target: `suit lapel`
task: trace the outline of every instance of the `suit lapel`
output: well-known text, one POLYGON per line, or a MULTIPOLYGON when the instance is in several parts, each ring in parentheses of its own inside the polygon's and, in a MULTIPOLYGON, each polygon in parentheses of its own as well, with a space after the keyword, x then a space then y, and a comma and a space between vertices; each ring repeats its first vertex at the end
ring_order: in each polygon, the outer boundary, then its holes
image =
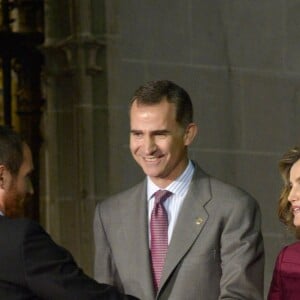
POLYGON ((182 258, 189 250, 189 249, 204 227, 208 217, 206 210, 204 209, 204 205, 210 200, 211 196, 209 185, 209 177, 196 165, 195 173, 192 180, 191 185, 183 203, 180 213, 177 220, 169 247, 163 272, 161 282, 162 287, 168 278, 182 258))
POLYGON ((152 296, 154 299, 154 294, 152 277, 148 236, 148 211, 146 195, 146 180, 133 189, 130 195, 131 201, 125 201, 129 204, 124 207, 122 216, 124 237, 125 237, 124 243, 121 247, 134 256, 130 261, 134 261, 134 266, 130 266, 130 269, 134 271, 139 281, 143 286, 143 290, 152 291, 152 296))

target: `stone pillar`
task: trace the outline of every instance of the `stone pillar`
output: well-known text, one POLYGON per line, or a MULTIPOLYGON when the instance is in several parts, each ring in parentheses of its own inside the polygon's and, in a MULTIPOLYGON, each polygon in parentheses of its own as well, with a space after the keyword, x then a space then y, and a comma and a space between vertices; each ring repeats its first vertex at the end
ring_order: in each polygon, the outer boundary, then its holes
POLYGON ((47 107, 44 117, 44 135, 45 141, 44 156, 45 170, 44 177, 43 214, 46 227, 59 243, 69 249, 86 272, 92 275, 93 249, 92 225, 95 203, 106 193, 107 183, 107 116, 105 63, 106 59, 104 32, 104 1, 75 0, 71 1, 47 0, 45 4, 45 38, 44 50, 46 58, 45 79, 45 95, 47 107))

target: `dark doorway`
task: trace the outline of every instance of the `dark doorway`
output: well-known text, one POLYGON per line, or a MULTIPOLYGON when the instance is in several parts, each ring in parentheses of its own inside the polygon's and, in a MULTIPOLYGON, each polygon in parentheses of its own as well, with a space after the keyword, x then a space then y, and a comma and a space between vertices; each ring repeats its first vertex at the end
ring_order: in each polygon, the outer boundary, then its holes
POLYGON ((0 3, 0 58, 2 74, 2 101, 1 123, 13 127, 24 136, 32 150, 33 158, 35 169, 32 179, 33 187, 35 192, 25 208, 24 215, 35 220, 39 220, 39 156, 40 146, 42 141, 40 131, 40 124, 42 109, 44 102, 41 90, 41 73, 43 65, 43 55, 40 48, 44 40, 43 27, 43 1, 39 0, 2 0, 0 3))

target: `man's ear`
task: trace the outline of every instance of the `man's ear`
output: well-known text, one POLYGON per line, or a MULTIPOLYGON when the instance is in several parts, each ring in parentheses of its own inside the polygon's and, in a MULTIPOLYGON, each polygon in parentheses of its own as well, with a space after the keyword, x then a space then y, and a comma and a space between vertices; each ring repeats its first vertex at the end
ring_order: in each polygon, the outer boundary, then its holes
POLYGON ((185 132, 184 141, 186 146, 190 145, 194 139, 197 134, 198 130, 198 128, 196 124, 195 123, 191 123, 186 127, 185 132))

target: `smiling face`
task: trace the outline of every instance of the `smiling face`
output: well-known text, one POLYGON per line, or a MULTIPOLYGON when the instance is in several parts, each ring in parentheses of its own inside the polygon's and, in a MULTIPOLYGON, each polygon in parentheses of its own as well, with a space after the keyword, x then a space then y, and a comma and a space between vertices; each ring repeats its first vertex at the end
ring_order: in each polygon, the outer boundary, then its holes
POLYGON ((296 227, 300 227, 300 159, 293 164, 293 165, 290 170, 290 176, 289 181, 290 179, 290 185, 291 189, 289 194, 288 196, 288 200, 291 204, 291 207, 294 218, 293 222, 296 227))
POLYGON ((1 180, 0 196, 1 198, 1 210, 6 216, 11 217, 18 217, 23 215, 23 211, 25 202, 28 196, 33 194, 33 190, 29 176, 33 169, 32 157, 31 152, 28 146, 24 143, 23 150, 23 161, 17 174, 13 175, 6 167, 2 165, 0 166, 1 180))
POLYGON ((197 132, 197 128, 194 123, 190 123, 186 128, 182 128, 176 120, 176 109, 175 105, 164 100, 159 103, 151 105, 139 104, 136 101, 132 104, 130 112, 130 147, 133 157, 143 170, 145 174, 149 176, 155 184, 162 188, 166 187, 182 173, 186 167, 188 162, 187 151, 187 147, 193 140, 197 132))

